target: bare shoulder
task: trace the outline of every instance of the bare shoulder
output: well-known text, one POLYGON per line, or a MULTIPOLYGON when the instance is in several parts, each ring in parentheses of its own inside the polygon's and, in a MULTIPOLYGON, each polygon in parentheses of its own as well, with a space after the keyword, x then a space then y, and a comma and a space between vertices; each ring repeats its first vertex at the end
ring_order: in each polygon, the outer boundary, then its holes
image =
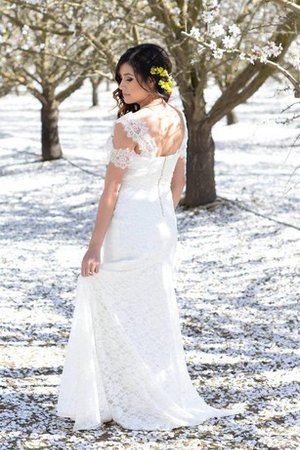
POLYGON ((183 112, 171 105, 167 104, 167 105, 161 108, 153 107, 155 108, 143 108, 132 114, 131 117, 133 118, 146 120, 148 122, 157 121, 158 118, 165 122, 169 121, 173 123, 180 123, 182 120, 183 112))

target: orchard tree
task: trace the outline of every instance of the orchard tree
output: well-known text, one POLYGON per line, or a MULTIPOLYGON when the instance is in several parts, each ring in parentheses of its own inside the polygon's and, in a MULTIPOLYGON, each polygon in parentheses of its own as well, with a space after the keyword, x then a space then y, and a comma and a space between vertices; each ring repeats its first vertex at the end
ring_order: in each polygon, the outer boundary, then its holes
POLYGON ((99 101, 98 90, 100 84, 103 80, 103 77, 98 75, 93 75, 89 77, 91 83, 92 89, 92 106, 97 106, 99 105, 99 101))
MULTIPOLYGON (((289 48, 299 34, 300 19, 298 14, 299 0, 292 2, 285 0, 248 0, 241 3, 233 0, 150 0, 136 2, 136 7, 126 21, 136 26, 141 34, 151 32, 155 40, 167 48, 174 62, 173 74, 179 90, 188 124, 189 134, 187 161, 187 179, 184 203, 188 206, 196 206, 213 202, 216 198, 214 167, 214 156, 215 146, 212 137, 212 128, 219 120, 231 114, 234 108, 248 99, 258 90, 269 77, 278 71, 289 79, 295 90, 295 95, 299 95, 299 82, 285 67, 287 63, 285 58, 289 48), (212 79, 217 81, 221 91, 220 95, 211 107, 207 108, 205 93, 208 81, 212 79)), ((119 13, 115 11, 115 19, 122 20, 119 13)), ((119 1, 120 8, 124 2, 119 1)))
MULTIPOLYGON (((157 20, 170 18, 167 29, 176 39, 176 43, 169 45, 169 50, 173 55, 177 65, 176 76, 189 126, 189 150, 187 160, 187 182, 185 203, 189 206, 196 206, 214 201, 216 197, 214 173, 214 152, 215 148, 211 133, 212 127, 238 105, 250 98, 269 77, 284 64, 284 55, 297 35, 300 22, 298 17, 292 12, 281 12, 280 8, 267 2, 250 0, 241 8, 236 2, 218 2, 214 0, 201 2, 189 2, 190 14, 182 8, 186 2, 176 2, 183 5, 180 13, 176 10, 179 21, 158 2, 150 0, 149 4, 157 20), (225 66, 223 73, 232 72, 219 97, 208 111, 204 91, 211 73, 216 72, 218 66, 225 66), (276 26, 270 19, 276 16, 276 26)), ((171 35, 165 42, 172 42, 171 35)))
MULTIPOLYGON (((0 54, 1 61, 0 72, 1 79, 6 80, 3 86, 24 85, 33 96, 41 102, 42 142, 42 160, 58 159, 62 156, 58 130, 59 105, 83 84, 84 80, 90 75, 96 75, 111 78, 111 72, 107 62, 111 61, 111 42, 114 38, 113 30, 110 22, 105 15, 105 7, 96 14, 92 12, 85 1, 69 4, 54 0, 34 1, 12 0, 2 0, 0 7, 0 37, 1 41, 0 54), (88 35, 89 28, 93 29, 94 36, 101 51, 97 51, 97 57, 95 57, 95 47, 88 35)), ((98 1, 99 8, 105 2, 98 1)))

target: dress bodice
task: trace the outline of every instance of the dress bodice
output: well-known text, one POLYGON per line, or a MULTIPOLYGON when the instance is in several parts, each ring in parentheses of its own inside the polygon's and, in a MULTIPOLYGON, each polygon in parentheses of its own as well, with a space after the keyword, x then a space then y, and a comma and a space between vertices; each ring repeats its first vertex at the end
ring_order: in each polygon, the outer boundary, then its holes
POLYGON ((146 122, 144 118, 137 117, 134 113, 130 112, 116 120, 115 124, 121 123, 127 136, 137 143, 139 147, 140 153, 137 153, 131 149, 127 148, 114 148, 113 141, 113 130, 106 144, 108 155, 107 163, 112 162, 118 167, 126 169, 122 181, 122 187, 129 186, 136 186, 148 188, 158 183, 162 185, 170 185, 174 169, 178 158, 186 158, 187 136, 187 128, 185 118, 183 113, 180 112, 184 126, 184 134, 182 142, 174 152, 165 156, 158 156, 158 149, 155 140, 150 133, 146 122))

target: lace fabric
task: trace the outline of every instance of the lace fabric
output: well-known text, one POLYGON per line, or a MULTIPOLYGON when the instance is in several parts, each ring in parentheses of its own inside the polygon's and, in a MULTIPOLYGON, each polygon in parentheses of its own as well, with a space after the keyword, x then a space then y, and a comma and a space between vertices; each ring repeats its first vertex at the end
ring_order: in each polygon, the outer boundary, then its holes
POLYGON ((110 158, 110 162, 111 162, 117 167, 122 169, 126 169, 127 168, 134 157, 133 153, 135 152, 129 148, 114 148, 114 146, 111 150, 110 158))
POLYGON ((158 150, 154 137, 149 132, 148 126, 143 119, 135 117, 134 113, 128 113, 121 117, 115 122, 115 126, 118 124, 123 124, 123 129, 122 134, 125 142, 127 138, 131 139, 132 148, 126 147, 114 146, 113 141, 114 135, 112 134, 110 138, 108 161, 112 163, 117 167, 122 169, 126 169, 136 157, 144 157, 148 158, 176 156, 183 159, 186 158, 187 140, 187 132, 186 121, 183 113, 181 113, 184 125, 184 136, 181 144, 177 151, 169 155, 163 156, 157 156, 158 150), (135 153, 134 148, 135 143, 139 145, 140 153, 135 153))
POLYGON ((73 431, 97 428, 112 419, 126 429, 139 430, 170 430, 177 427, 199 424, 211 417, 218 417, 241 413, 238 409, 217 409, 207 404, 194 387, 188 372, 184 353, 175 288, 176 282, 176 267, 177 223, 170 186, 177 157, 184 156, 186 137, 176 154, 165 157, 158 157, 154 141, 150 139, 142 123, 127 115, 116 122, 123 123, 126 134, 123 148, 113 148, 111 138, 109 150, 111 160, 122 168, 126 168, 116 205, 100 253, 100 268, 98 273, 90 277, 78 276, 73 320, 67 346, 57 405, 57 416, 71 418, 74 422, 73 431), (142 155, 133 152, 133 139, 139 143, 142 155))

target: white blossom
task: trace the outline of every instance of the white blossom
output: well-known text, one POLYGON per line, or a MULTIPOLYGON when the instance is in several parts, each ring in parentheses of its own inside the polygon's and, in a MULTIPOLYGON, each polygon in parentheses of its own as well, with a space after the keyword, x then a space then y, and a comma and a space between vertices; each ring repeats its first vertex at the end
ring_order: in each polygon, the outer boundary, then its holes
POLYGON ((264 48, 268 56, 272 56, 272 55, 276 57, 282 52, 283 48, 281 43, 278 44, 280 45, 275 45, 277 44, 273 41, 270 41, 264 48))
POLYGON ((161 31, 165 28, 165 24, 162 23, 157 21, 154 17, 149 17, 151 18, 147 18, 144 23, 149 26, 159 30, 161 31))
POLYGON ((240 28, 237 25, 233 24, 228 27, 228 32, 234 36, 239 36, 237 35, 241 34, 240 28))
POLYGON ((214 19, 215 13, 214 15, 213 11, 204 11, 201 15, 202 20, 203 18, 204 23, 211 23, 214 19))
POLYGON ((282 44, 277 45, 272 41, 270 42, 269 42, 265 45, 261 47, 255 44, 252 48, 249 57, 251 60, 250 62, 255 61, 253 60, 259 59, 261 62, 266 63, 269 57, 275 56, 276 57, 281 53, 282 49, 282 44))
POLYGON ((181 11, 179 7, 176 6, 174 7, 171 9, 170 8, 170 12, 174 15, 179 16, 181 13, 181 11))
POLYGON ((261 51, 261 47, 259 47, 259 46, 255 44, 252 48, 251 50, 251 54, 253 57, 258 56, 260 56, 262 49, 261 51))
POLYGON ((213 54, 212 52, 214 58, 218 59, 222 59, 224 52, 225 51, 219 48, 215 50, 214 49, 213 54))
POLYGON ((24 24, 22 28, 22 33, 23 35, 27 35, 30 30, 29 26, 25 24, 24 24))
POLYGON ((219 8, 219 5, 218 0, 204 0, 203 3, 204 8, 210 9, 219 8))
POLYGON ((190 36, 191 36, 197 39, 200 39, 200 36, 201 34, 199 29, 195 27, 192 27, 190 31, 190 36))
POLYGON ((233 48, 235 45, 235 41, 234 37, 230 36, 226 35, 228 36, 223 37, 222 42, 225 48, 233 48))
POLYGON ((214 41, 212 41, 208 44, 209 48, 210 48, 214 50, 217 48, 217 43, 214 41))
POLYGON ((297 53, 299 54, 295 53, 297 54, 292 54, 290 58, 289 57, 289 61, 296 70, 300 71, 300 52, 297 53))
POLYGON ((209 31, 210 35, 214 37, 218 37, 225 34, 225 30, 222 24, 215 24, 211 26, 209 31))
POLYGON ((266 63, 268 59, 266 54, 264 53, 262 53, 259 57, 260 62, 265 63, 266 63))

